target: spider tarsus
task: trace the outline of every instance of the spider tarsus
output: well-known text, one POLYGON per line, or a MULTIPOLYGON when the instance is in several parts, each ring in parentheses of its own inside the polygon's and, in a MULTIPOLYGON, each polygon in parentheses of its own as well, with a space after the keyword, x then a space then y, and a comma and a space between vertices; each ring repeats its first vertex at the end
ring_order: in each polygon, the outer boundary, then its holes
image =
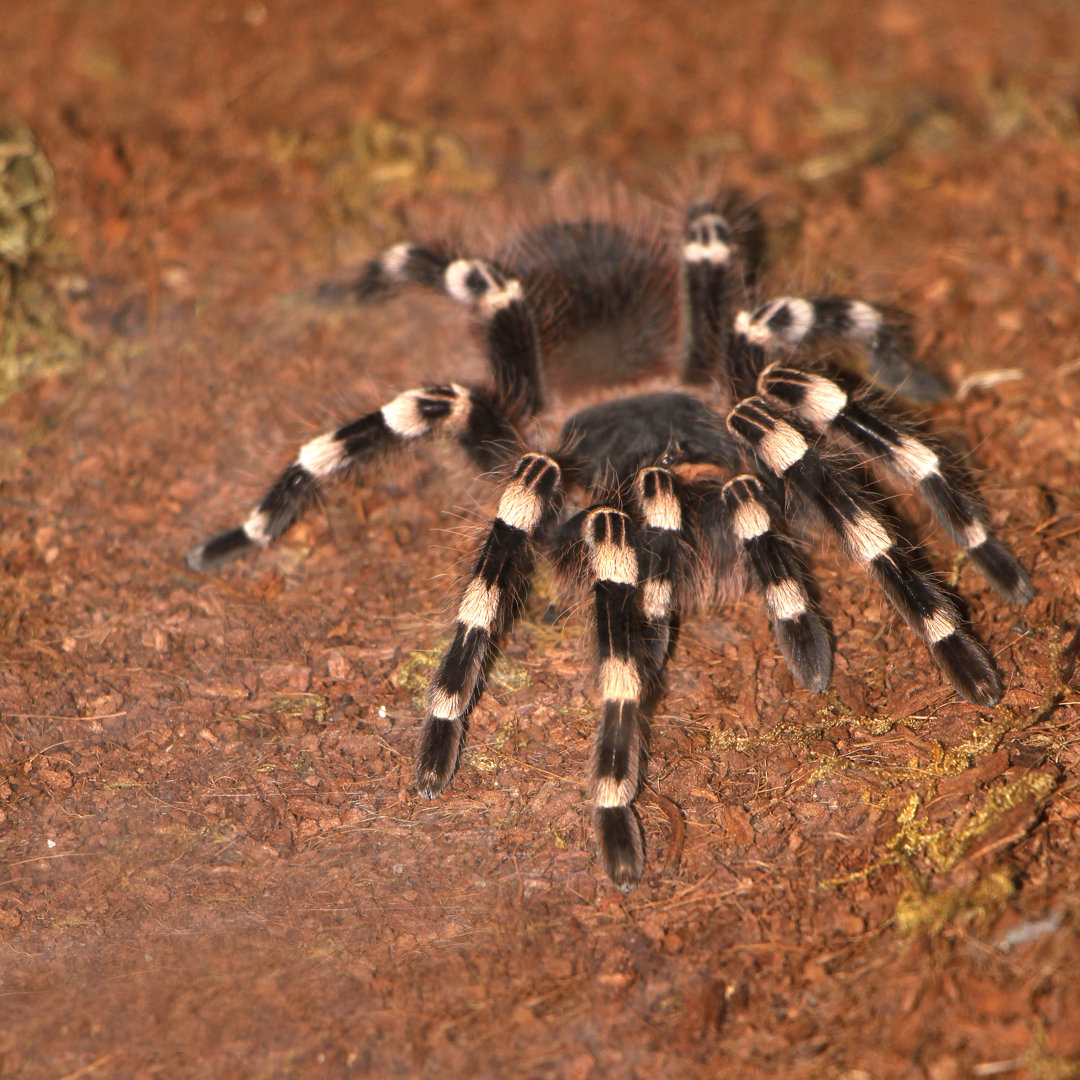
POLYGON ((827 689, 831 680, 833 661, 831 639, 823 621, 816 613, 808 611, 794 619, 777 620, 774 627, 779 646, 791 672, 800 684, 812 692, 821 693, 827 689))
POLYGON ((344 298, 347 297, 355 302, 362 303, 368 300, 382 295, 390 290, 392 283, 382 266, 380 262, 371 262, 359 276, 349 283, 344 298))
POLYGON ((203 543, 191 549, 186 556, 187 565, 192 571, 205 572, 216 568, 240 556, 257 545, 246 532, 242 526, 220 533, 203 543))
POLYGON ((1036 591, 1027 574, 1017 560, 1000 541, 993 537, 989 537, 981 545, 968 549, 967 553, 972 562, 1003 597, 1012 604, 1022 605, 1028 603, 1034 596, 1036 591))
POLYGON ((316 289, 315 298, 317 303, 333 305, 349 302, 362 303, 372 298, 385 294, 391 287, 391 283, 377 261, 367 265, 359 276, 345 279, 323 281, 316 289))
POLYGON ((891 335, 883 338, 879 347, 866 350, 869 377, 874 383, 888 391, 895 391, 911 400, 928 403, 938 401, 950 395, 951 389, 948 383, 933 373, 915 364, 910 358, 908 348, 891 335))
POLYGON ((985 707, 996 705, 1003 695, 1003 686, 1000 677, 989 655, 983 647, 969 635, 961 631, 957 631, 930 645, 930 651, 936 663, 962 697, 974 704, 985 707))
POLYGON ((644 864, 644 847, 640 824, 634 811, 628 806, 596 808, 594 812, 594 827, 601 861, 608 876, 616 886, 625 892, 636 886, 642 875, 644 864))
POLYGON ((423 727, 416 753, 415 776, 417 787, 421 795, 433 799, 439 796, 449 783, 456 771, 462 735, 462 721, 458 719, 451 720, 429 717, 423 727))

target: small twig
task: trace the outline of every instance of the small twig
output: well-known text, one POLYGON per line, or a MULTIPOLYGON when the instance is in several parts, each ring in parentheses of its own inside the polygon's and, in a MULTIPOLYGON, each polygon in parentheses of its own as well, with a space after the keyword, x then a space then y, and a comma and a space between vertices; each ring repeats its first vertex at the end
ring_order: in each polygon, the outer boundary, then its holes
MULTIPOLYGON (((38 714, 10 713, 6 714, 10 719, 40 720, 54 720, 61 721, 65 720, 92 721, 122 717, 128 714, 126 710, 107 714, 97 714, 85 716, 81 716, 58 714, 38 714)), ((60 742, 53 745, 62 745, 60 742)))
POLYGON ((971 391, 979 389, 989 389, 1003 383, 1024 379, 1024 370, 1017 368, 1011 369, 998 369, 974 373, 966 377, 959 383, 955 396, 958 401, 963 401, 971 391))
POLYGON ((84 1076, 92 1070, 96 1069, 112 1059, 115 1055, 111 1052, 103 1055, 84 1066, 59 1078, 59 1080, 76 1080, 84 1076))
POLYGON ((665 873, 677 865, 681 857, 685 842, 686 828, 681 811, 675 802, 662 795, 650 786, 646 786, 643 793, 665 812, 671 828, 671 841, 666 858, 661 868, 661 874, 665 873))

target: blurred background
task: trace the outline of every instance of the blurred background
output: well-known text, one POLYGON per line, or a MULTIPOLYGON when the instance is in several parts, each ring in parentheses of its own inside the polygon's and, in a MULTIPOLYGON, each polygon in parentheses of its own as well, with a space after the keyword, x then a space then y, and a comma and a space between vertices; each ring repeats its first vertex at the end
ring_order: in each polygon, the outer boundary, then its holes
POLYGON ((1073 674, 1080 556, 1080 226, 1080 8, 1072 0, 843 3, 468 2, 39 0, 5 5, 0 24, 0 859, 0 1075, 15 1077, 685 1077, 1080 1077, 1078 711, 1073 674), (972 447, 997 527, 1031 570, 1040 595, 1022 613, 1007 608, 930 533, 936 566, 962 591, 1010 689, 1002 707, 982 712, 956 700, 881 600, 826 553, 815 565, 838 640, 836 685, 821 698, 791 687, 753 602, 705 613, 686 627, 653 735, 650 788, 639 801, 649 851, 646 881, 627 896, 606 885, 592 852, 584 788, 592 714, 579 619, 553 629, 527 611, 474 723, 463 767, 444 799, 423 806, 410 787, 414 724, 475 524, 491 513, 492 490, 446 460, 426 460, 333 497, 272 552, 210 578, 187 572, 182 552, 248 506, 306 438, 421 380, 468 377, 480 363, 459 314, 424 296, 367 309, 316 305, 316 287, 402 238, 452 232, 498 239, 523 206, 625 187, 667 212, 708 184, 743 187, 763 207, 775 290, 830 288, 911 309, 921 358, 957 390, 929 414, 945 440, 972 447))

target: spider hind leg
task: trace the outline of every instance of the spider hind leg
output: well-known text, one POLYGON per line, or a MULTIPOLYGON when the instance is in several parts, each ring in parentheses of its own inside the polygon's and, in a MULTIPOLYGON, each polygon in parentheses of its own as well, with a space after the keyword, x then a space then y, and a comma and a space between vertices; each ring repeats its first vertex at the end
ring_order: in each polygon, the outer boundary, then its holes
POLYGON ((761 262, 763 247, 763 232, 761 219, 737 191, 725 196, 694 203, 686 211, 682 250, 682 281, 687 323, 684 342, 683 381, 692 384, 704 384, 715 375, 731 348, 731 311, 734 300, 753 287, 761 262))
POLYGON ((594 822, 602 862, 611 880, 625 890, 640 880, 644 861, 641 828, 631 805, 639 790, 644 752, 642 701, 648 676, 645 630, 641 613, 640 580, 640 549, 633 520, 614 508, 602 507, 585 514, 582 526, 588 569, 592 578, 597 657, 603 703, 594 746, 590 785, 595 803, 594 822))
POLYGON ((910 317, 901 309, 843 297, 829 296, 820 298, 782 297, 763 302, 752 311, 740 311, 735 320, 735 336, 771 351, 796 349, 811 342, 830 339, 859 346, 865 359, 868 378, 885 390, 897 392, 918 401, 936 401, 949 394, 949 386, 941 379, 914 361, 914 341, 910 317))

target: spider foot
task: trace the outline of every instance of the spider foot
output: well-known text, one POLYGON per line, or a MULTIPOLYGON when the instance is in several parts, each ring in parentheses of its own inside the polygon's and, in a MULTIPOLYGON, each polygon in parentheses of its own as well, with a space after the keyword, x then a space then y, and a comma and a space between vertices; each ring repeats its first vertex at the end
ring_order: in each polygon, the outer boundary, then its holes
POLYGON ((1035 590, 1028 575, 1006 546, 994 537, 990 536, 980 544, 967 549, 967 555, 974 565, 1009 602, 1019 605, 1024 605, 1034 598, 1035 590))
POLYGON ((439 796, 449 783, 456 769, 463 733, 463 723, 461 719, 443 719, 432 716, 424 726, 416 753, 415 776, 419 793, 432 800, 439 796))
POLYGON ((644 864, 644 848, 640 824, 634 811, 628 806, 599 807, 594 810, 594 826, 600 858, 606 873, 615 885, 624 891, 629 891, 641 880, 644 864))
POLYGON ((998 703, 1004 693, 1001 679, 987 651, 973 638, 962 630, 955 630, 944 638, 929 645, 930 652, 938 666, 959 693, 967 700, 977 705, 989 707, 998 703))
POLYGON ((186 556, 186 563, 192 571, 205 572, 222 565, 243 554, 258 544, 242 526, 224 531, 191 549, 186 556))
POLYGON ((805 611, 793 618, 779 619, 773 622, 774 633, 781 652, 790 670, 800 685, 816 693, 823 693, 830 684, 833 665, 832 648, 828 632, 821 618, 815 612, 805 611))

